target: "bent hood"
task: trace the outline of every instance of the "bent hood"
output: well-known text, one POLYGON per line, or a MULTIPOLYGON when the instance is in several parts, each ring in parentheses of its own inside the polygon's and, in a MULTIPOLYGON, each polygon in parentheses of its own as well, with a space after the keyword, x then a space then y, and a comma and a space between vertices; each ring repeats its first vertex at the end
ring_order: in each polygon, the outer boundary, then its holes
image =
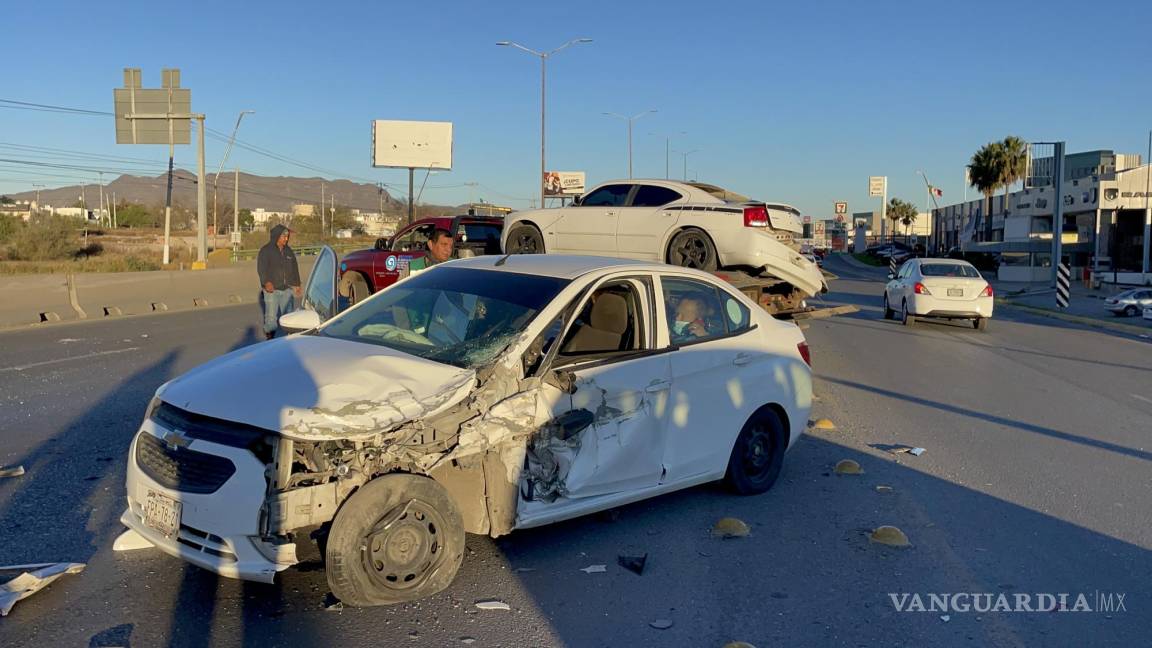
POLYGON ((388 431, 402 423, 434 415, 461 401, 475 386, 475 372, 426 360, 385 347, 303 334, 261 343, 216 358, 163 386, 158 394, 164 401, 191 412, 280 432, 284 437, 308 441, 367 438, 388 431))

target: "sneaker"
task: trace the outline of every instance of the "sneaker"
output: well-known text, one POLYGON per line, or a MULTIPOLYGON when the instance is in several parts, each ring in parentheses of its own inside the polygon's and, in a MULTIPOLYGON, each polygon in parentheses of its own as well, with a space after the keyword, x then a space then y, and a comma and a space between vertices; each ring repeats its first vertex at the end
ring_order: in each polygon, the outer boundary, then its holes
POLYGON ((266 332, 265 334, 266 340, 270 340, 274 338, 275 337, 275 333, 274 331, 272 332, 266 332))

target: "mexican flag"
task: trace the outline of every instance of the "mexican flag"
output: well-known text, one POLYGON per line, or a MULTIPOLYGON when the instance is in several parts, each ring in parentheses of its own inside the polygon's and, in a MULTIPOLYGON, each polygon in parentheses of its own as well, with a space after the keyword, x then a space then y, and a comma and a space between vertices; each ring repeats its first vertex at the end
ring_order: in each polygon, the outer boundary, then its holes
POLYGON ((929 186, 929 189, 932 194, 937 197, 942 197, 943 193, 942 190, 934 186, 929 186))

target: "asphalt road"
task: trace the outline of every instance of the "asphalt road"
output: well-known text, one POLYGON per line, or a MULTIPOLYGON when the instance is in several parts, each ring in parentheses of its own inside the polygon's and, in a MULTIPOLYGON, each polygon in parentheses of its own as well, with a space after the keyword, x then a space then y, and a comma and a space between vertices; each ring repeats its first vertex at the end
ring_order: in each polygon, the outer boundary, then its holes
POLYGON ((825 302, 861 305, 857 314, 812 323, 807 332, 817 372, 815 417, 829 417, 839 429, 812 432, 789 455, 782 479, 769 494, 744 499, 707 485, 599 515, 493 540, 470 536, 464 568, 450 590, 419 603, 387 608, 330 610, 325 607, 326 584, 315 554, 272 586, 221 579, 152 550, 113 554, 122 508, 125 449, 156 386, 217 354, 255 341, 257 313, 247 306, 0 333, 0 465, 23 464, 27 475, 0 480, 0 564, 57 561, 87 562, 89 567, 18 603, 0 623, 1 646, 465 645, 486 646, 720 646, 737 639, 756 645, 1147 645, 1152 625, 1152 352, 1149 342, 1001 309, 985 334, 958 325, 923 323, 909 329, 879 318, 880 272, 829 264, 840 276, 825 302), (1085 594, 1097 608, 1097 592, 1123 594, 1124 611, 1102 612, 898 612, 889 595, 938 593, 1021 594, 1085 594), (714 522, 725 515, 740 518, 753 528, 749 538, 719 541, 708 534, 714 522), (866 534, 879 525, 897 525, 911 538, 912 548, 896 549, 870 543, 866 534), (617 566, 617 555, 649 554, 640 577, 617 566), (841 458, 858 461, 866 474, 838 477, 831 469, 841 458), (477 611, 475 600, 506 600, 512 611, 477 611), (924 447, 923 455, 891 454, 885 448, 900 444, 924 447), (579 571, 590 564, 607 564, 605 574, 579 571), (649 626, 658 618, 673 622, 667 630, 649 626))

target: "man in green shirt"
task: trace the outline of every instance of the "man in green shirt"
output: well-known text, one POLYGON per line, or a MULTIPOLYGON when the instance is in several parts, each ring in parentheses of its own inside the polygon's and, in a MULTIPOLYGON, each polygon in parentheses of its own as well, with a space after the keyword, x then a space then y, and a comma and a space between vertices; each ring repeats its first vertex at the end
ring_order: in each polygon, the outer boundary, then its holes
POLYGON ((428 250, 423 257, 410 260, 408 266, 409 274, 423 270, 450 259, 453 253, 453 238, 448 230, 441 228, 436 228, 430 237, 427 246, 428 250))

